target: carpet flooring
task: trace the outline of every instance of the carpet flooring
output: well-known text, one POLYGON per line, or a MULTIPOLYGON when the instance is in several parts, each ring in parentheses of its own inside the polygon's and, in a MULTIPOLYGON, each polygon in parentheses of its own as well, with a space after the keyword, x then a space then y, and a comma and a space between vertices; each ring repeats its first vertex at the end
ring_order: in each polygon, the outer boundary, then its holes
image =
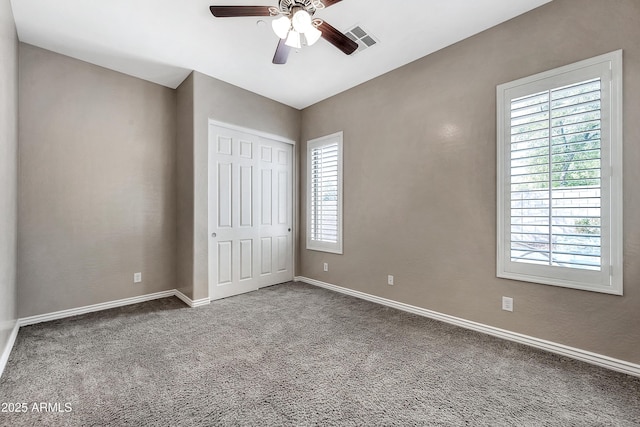
POLYGON ((304 284, 286 283, 192 309, 173 297, 21 328, 0 384, 0 403, 6 409, 26 408, 26 412, 0 412, 0 426, 209 426, 220 425, 287 426, 439 425, 448 426, 640 426, 640 379, 304 284))

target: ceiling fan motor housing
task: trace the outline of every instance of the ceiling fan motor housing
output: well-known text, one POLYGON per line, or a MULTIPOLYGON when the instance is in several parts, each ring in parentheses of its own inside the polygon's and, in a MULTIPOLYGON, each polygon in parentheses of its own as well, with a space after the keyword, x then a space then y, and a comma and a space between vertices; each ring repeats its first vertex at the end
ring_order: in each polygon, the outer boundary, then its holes
POLYGON ((275 18, 272 23, 275 32, 280 39, 272 63, 277 64, 285 64, 290 48, 301 48, 301 35, 306 41, 307 45, 312 45, 321 37, 347 55, 351 54, 358 49, 358 44, 343 33, 321 19, 311 19, 316 11, 335 4, 343 0, 278 0, 278 6, 246 6, 212 5, 209 9, 213 16, 217 18, 269 16, 275 18))
POLYGON ((285 15, 291 15, 297 11, 301 9, 306 11, 311 17, 315 13, 317 9, 325 7, 320 1, 316 0, 280 0, 278 8, 280 12, 285 15))

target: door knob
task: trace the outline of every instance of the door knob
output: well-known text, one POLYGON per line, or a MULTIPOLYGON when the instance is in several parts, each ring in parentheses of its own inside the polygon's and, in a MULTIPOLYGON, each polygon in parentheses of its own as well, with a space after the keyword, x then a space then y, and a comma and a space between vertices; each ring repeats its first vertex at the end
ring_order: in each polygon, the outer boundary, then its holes
POLYGON ((211 234, 211 237, 215 238, 216 236, 217 238, 217 234, 215 232, 211 234))
POLYGON ((288 228, 288 232, 291 232, 291 228, 288 228))

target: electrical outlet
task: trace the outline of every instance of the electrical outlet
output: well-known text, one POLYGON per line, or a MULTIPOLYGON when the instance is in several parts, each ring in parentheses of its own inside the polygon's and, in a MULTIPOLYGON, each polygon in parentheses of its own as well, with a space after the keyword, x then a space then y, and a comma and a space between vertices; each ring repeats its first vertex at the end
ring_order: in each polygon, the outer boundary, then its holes
POLYGON ((326 261, 323 265, 323 270, 324 272, 328 272, 329 270, 328 262, 327 264, 326 261))
POLYGON ((142 273, 140 272, 136 273, 134 273, 134 283, 138 283, 142 282, 142 273))
POLYGON ((502 310, 513 312, 513 298, 503 296, 502 299, 502 310))
POLYGON ((388 285, 394 285, 394 276, 392 275, 388 275, 388 285))

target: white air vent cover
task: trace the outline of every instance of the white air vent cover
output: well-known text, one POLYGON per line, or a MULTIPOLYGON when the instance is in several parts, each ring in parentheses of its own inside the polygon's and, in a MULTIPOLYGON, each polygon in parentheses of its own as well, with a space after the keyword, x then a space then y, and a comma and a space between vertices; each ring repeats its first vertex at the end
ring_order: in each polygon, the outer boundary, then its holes
POLYGON ((361 26, 357 25, 351 29, 346 32, 345 35, 358 44, 358 48, 355 52, 360 52, 375 45, 379 43, 379 40, 363 29, 361 26))

